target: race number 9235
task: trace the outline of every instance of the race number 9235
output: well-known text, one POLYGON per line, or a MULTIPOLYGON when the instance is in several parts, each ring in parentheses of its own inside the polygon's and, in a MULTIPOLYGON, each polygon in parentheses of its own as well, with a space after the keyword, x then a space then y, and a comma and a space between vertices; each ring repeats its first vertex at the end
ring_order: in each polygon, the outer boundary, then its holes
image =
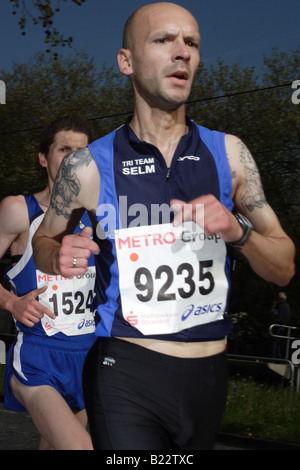
POLYGON ((208 295, 213 291, 215 284, 214 278, 211 270, 213 266, 213 260, 201 260, 198 265, 198 272, 195 273, 194 267, 188 263, 183 263, 179 265, 175 271, 169 266, 165 264, 158 266, 153 274, 147 267, 141 267, 137 269, 134 275, 134 284, 139 293, 135 294, 140 302, 149 302, 153 297, 157 290, 157 301, 175 301, 178 294, 182 299, 187 299, 195 293, 197 288, 201 295, 208 295), (178 275, 180 278, 180 287, 176 281, 177 288, 174 284, 174 280, 178 281, 178 275), (198 281, 194 280, 198 277, 198 281))

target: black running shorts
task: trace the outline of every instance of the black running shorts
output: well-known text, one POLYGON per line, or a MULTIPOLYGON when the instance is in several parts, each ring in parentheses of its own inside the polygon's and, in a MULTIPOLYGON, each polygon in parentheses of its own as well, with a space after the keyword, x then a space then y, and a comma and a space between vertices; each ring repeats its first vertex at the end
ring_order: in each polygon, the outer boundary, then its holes
POLYGON ((227 361, 225 353, 205 358, 187 359, 164 355, 125 341, 113 338, 99 338, 88 354, 85 364, 83 378, 84 395, 90 429, 95 450, 208 450, 213 449, 216 435, 225 405, 227 388, 227 361))

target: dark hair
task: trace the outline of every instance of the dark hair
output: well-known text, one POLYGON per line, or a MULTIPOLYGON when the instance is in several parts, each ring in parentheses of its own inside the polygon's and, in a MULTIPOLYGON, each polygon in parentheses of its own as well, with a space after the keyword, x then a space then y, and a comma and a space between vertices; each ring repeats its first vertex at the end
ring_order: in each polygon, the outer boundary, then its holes
POLYGON ((58 132, 67 130, 71 130, 75 132, 79 132, 87 135, 89 144, 92 140, 92 136, 90 128, 87 120, 79 116, 73 115, 62 117, 50 123, 43 131, 40 138, 39 152, 44 153, 47 157, 51 145, 54 141, 55 137, 58 132))

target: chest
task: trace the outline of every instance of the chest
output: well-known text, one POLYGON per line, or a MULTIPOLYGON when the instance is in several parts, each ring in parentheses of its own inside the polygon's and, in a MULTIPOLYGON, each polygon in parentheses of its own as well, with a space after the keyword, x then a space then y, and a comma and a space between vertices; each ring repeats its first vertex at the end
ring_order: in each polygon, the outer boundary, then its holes
POLYGON ((169 206, 171 199, 178 199, 188 202, 204 194, 212 194, 219 199, 220 193, 218 173, 213 155, 200 138, 186 140, 180 143, 175 152, 170 165, 168 166, 159 151, 154 146, 144 143, 129 148, 124 152, 124 142, 120 139, 116 139, 114 146, 114 174, 116 191, 119 202, 121 218, 123 227, 133 223, 135 217, 143 215, 142 220, 139 220, 139 225, 151 225, 162 222, 163 205, 169 206))

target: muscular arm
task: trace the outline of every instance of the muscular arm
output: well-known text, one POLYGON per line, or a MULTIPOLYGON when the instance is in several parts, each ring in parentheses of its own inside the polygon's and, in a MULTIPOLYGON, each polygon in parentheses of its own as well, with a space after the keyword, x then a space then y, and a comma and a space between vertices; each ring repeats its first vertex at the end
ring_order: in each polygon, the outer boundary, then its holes
POLYGON ((241 249, 242 254, 246 257, 254 271, 263 278, 282 286, 286 285, 294 275, 294 263, 295 249, 293 243, 282 228, 276 215, 266 200, 262 186, 260 176, 257 167, 251 154, 245 145, 238 138, 228 135, 226 138, 226 147, 231 168, 236 177, 236 181, 232 180, 234 189, 233 198, 237 210, 248 218, 251 222, 254 228, 248 240, 241 249))
POLYGON ((0 257, 2 258, 8 249, 11 248, 11 254, 23 254, 27 241, 29 226, 29 219, 26 202, 23 196, 19 195, 20 196, 9 196, 2 200, 0 204, 0 257))
MULTIPOLYGON (((236 209, 250 220, 254 228, 245 244, 241 247, 241 251, 249 262, 253 270, 264 279, 281 286, 288 284, 294 274, 294 261, 295 251, 294 244, 283 230, 274 212, 266 200, 261 183, 260 176, 254 160, 246 146, 236 137, 227 134, 225 142, 228 158, 231 169, 233 187, 232 196, 236 209)), ((204 231, 209 235, 218 233, 225 242, 230 243, 237 241, 242 237, 243 233, 242 229, 234 215, 212 195, 206 195, 189 202, 187 209, 183 214, 184 201, 173 200, 172 205, 182 206, 174 221, 177 225, 184 218, 192 217, 194 221, 200 223, 197 219, 197 204, 204 204, 204 231)))
MULTIPOLYGON (((25 233, 29 228, 28 214, 25 200, 23 196, 9 196, 1 201, 0 206, 0 257, 2 258, 9 248, 15 243, 22 233, 25 233)), ((0 285, 0 307, 13 313, 14 313, 16 296, 0 285)), ((24 254, 21 250, 19 253, 12 253, 15 254, 24 254)))
POLYGON ((54 184, 50 206, 42 222, 33 239, 33 250, 35 263, 41 271, 52 274, 61 274, 65 277, 82 274, 87 270, 87 261, 90 254, 98 252, 98 247, 90 238, 91 232, 89 228, 84 229, 81 233, 73 235, 74 225, 78 222, 83 210, 86 209, 95 215, 97 207, 100 183, 100 177, 95 163, 88 149, 86 148, 72 152, 65 157, 61 165, 54 184), (74 257, 77 261, 77 267, 73 269, 72 264, 74 257))
MULTIPOLYGON (((11 254, 15 254, 22 255, 27 244, 29 225, 29 218, 26 203, 24 197, 20 196, 10 196, 4 199, 0 205, 0 257, 2 257, 10 247, 11 254)), ((12 313, 15 319, 30 327, 36 323, 46 314, 55 319, 55 315, 49 310, 41 305, 36 299, 37 296, 46 290, 46 287, 32 291, 22 297, 17 296, 0 285, 0 307, 12 313)))

